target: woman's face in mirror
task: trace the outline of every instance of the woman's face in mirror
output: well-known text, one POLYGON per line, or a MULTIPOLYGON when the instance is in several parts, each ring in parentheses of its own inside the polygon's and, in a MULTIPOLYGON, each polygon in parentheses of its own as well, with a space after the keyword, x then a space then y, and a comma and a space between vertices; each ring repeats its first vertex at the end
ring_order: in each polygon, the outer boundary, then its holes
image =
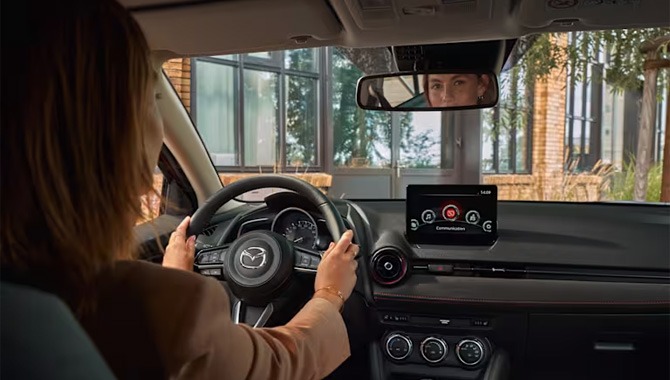
POLYGON ((429 74, 427 82, 427 89, 429 102, 432 107, 462 107, 477 105, 479 97, 483 96, 490 82, 487 75, 467 74, 429 74))

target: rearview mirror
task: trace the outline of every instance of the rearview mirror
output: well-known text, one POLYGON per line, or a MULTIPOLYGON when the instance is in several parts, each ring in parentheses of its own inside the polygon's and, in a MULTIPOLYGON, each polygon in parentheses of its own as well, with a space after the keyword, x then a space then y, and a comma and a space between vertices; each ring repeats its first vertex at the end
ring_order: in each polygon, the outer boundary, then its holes
POLYGON ((371 110, 404 111, 431 111, 473 109, 487 108, 495 106, 498 100, 498 86, 497 77, 493 72, 475 71, 444 71, 414 72, 405 72, 365 76, 358 81, 357 92, 357 102, 360 108, 371 110))

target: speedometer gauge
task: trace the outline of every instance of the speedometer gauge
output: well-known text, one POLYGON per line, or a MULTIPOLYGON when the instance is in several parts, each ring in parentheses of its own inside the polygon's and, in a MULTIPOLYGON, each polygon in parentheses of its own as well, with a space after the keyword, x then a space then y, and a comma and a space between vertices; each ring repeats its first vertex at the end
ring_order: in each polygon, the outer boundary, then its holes
POLYGON ((319 235, 317 225, 312 215, 302 209, 294 207, 288 207, 277 214, 272 224, 271 230, 284 236, 287 240, 300 247, 308 249, 316 249, 319 235))
POLYGON ((285 230, 283 234, 287 239, 297 245, 314 249, 315 248, 318 235, 316 225, 310 221, 304 220, 300 220, 290 224, 285 230))

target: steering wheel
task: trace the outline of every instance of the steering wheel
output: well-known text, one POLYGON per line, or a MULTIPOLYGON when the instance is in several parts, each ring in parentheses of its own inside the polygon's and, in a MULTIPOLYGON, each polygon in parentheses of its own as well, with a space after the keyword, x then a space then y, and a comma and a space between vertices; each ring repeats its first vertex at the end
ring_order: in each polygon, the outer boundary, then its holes
MULTIPOLYGON (((232 318, 235 323, 244 322, 257 327, 263 327, 272 314, 274 309, 272 302, 282 293, 294 272, 315 272, 321 258, 317 252, 295 246, 282 235, 269 231, 252 231, 239 237, 230 244, 212 249, 220 260, 210 261, 217 264, 203 266, 223 268, 223 274, 232 293, 238 299, 232 307, 232 318)), ((199 235, 210 222, 215 213, 223 205, 238 196, 253 190, 270 187, 291 190, 303 196, 321 212, 333 241, 338 241, 346 229, 341 216, 331 201, 319 190, 310 184, 297 178, 279 175, 260 175, 239 180, 223 188, 209 198, 192 216, 186 236, 199 235)))

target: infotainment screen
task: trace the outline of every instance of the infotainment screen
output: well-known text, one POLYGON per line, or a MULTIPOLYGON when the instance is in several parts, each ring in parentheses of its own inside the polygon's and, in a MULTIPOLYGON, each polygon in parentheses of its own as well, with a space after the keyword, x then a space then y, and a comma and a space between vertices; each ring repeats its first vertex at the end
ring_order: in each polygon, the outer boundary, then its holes
POLYGON ((406 235, 409 242, 416 244, 462 245, 491 245, 497 240, 497 187, 493 185, 409 185, 407 189, 406 210, 406 235))

